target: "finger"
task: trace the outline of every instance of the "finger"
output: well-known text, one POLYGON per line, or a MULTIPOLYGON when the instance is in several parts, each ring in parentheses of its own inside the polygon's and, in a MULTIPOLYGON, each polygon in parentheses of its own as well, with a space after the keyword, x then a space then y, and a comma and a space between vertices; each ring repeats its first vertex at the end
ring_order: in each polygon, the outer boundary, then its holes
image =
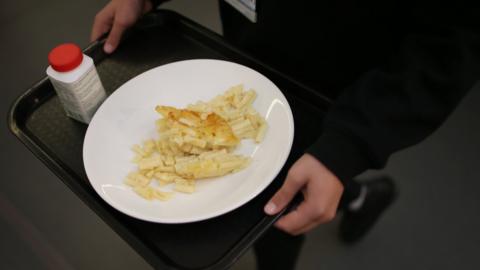
POLYGON ((91 43, 92 42, 99 38, 100 36, 109 31, 112 25, 114 17, 114 12, 113 7, 112 9, 110 5, 108 5, 98 13, 95 17, 94 24, 93 23, 90 39, 91 43))
POLYGON ((111 27, 111 21, 99 21, 95 20, 92 30, 90 38, 91 43, 92 42, 96 40, 105 33, 109 31, 111 27))
POLYGON ((306 179, 301 177, 295 177, 294 175, 288 174, 287 178, 281 188, 277 191, 264 208, 264 210, 268 215, 272 215, 277 213, 281 210, 287 206, 287 205, 293 198, 297 193, 306 183, 306 179))
POLYGON ((304 201, 297 209, 289 213, 283 217, 278 220, 275 225, 278 228, 284 231, 294 235, 298 235, 302 229, 311 226, 315 224, 315 218, 314 212, 312 206, 308 202, 304 201))
MULTIPOLYGON (((322 204, 323 203, 316 203, 317 207, 315 207, 312 203, 311 213, 310 211, 312 223, 311 222, 303 227, 295 231, 296 233, 301 234, 305 233, 311 230, 317 226, 321 224, 327 223, 331 221, 335 218, 336 214, 336 211, 338 204, 330 205, 331 206, 325 208, 319 207, 318 206, 322 204)), ((314 196, 321 197, 325 195, 319 194, 314 194, 314 196)))
POLYGON ((323 216, 321 217, 313 220, 313 221, 302 228, 296 231, 297 234, 302 234, 306 233, 310 231, 319 225, 326 223, 332 220, 333 218, 334 217, 330 218, 329 216, 323 216))
POLYGON ((311 222, 313 223, 309 224, 306 226, 300 229, 296 232, 297 234, 298 235, 307 233, 318 226, 319 225, 321 224, 317 222, 311 222))
POLYGON ((111 53, 117 48, 121 38, 124 32, 128 27, 126 24, 115 21, 107 39, 104 46, 104 51, 107 53, 111 53))

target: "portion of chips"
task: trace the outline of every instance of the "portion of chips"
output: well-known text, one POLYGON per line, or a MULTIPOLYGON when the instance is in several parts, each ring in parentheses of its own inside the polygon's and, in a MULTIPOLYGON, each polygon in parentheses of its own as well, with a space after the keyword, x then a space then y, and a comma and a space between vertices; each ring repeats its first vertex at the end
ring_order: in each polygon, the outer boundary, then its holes
POLYGON ((239 139, 253 139, 258 143, 262 141, 266 131, 267 127, 266 121, 255 110, 252 105, 257 95, 253 89, 244 92, 243 85, 242 84, 231 88, 225 92, 225 94, 217 96, 212 100, 208 102, 198 102, 195 104, 187 106, 190 110, 203 113, 204 114, 214 112, 227 121, 233 132, 239 139))
POLYGON ((156 111, 163 115, 164 118, 157 121, 157 127, 162 136, 182 149, 186 152, 190 152, 190 148, 199 148, 205 151, 227 147, 236 147, 240 142, 233 132, 228 123, 214 112, 206 113, 202 113, 185 109, 177 109, 172 107, 162 106, 157 106, 156 111))
POLYGON ((157 106, 156 111, 164 117, 156 121, 158 138, 145 141, 142 146, 134 145, 132 149, 136 154, 133 162, 137 164, 138 171, 129 174, 125 181, 139 195, 148 200, 158 199, 164 201, 170 199, 175 191, 192 194, 195 190, 195 180, 205 178, 217 177, 236 172, 248 166, 250 158, 237 155, 232 153, 239 144, 241 139, 252 139, 259 143, 264 137, 267 126, 266 121, 251 107, 256 95, 254 90, 244 91, 243 86, 239 85, 231 88, 221 95, 208 102, 199 102, 182 109, 166 106, 157 106), (170 186, 173 187, 171 193, 161 190, 170 186))

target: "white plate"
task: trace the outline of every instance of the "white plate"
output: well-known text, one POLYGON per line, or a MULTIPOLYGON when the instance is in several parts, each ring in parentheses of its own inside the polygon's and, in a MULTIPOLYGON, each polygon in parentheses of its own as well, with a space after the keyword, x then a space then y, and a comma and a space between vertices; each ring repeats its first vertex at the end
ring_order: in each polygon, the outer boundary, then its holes
POLYGON ((118 210, 133 217, 148 221, 164 223, 183 223, 208 219, 228 212, 246 203, 266 188, 276 176, 286 161, 292 145, 294 132, 293 116, 287 100, 278 88, 268 79, 261 74, 245 66, 225 61, 200 59, 176 62, 154 68, 135 77, 116 90, 100 107, 89 125, 84 141, 83 156, 86 172, 91 184, 95 190, 105 201, 118 210), (242 139, 241 146, 234 152, 250 156, 252 161, 249 167, 237 173, 221 177, 197 181, 197 190, 192 194, 175 193, 173 198, 166 202, 144 200, 123 183, 126 175, 136 167, 131 161, 133 157, 131 146, 147 139, 156 137, 154 121, 160 117, 154 109, 157 104, 182 107, 200 100, 206 101, 222 93, 230 87, 243 83, 246 89, 254 88, 258 95, 253 107, 267 120, 269 126, 264 141, 258 144, 242 139))

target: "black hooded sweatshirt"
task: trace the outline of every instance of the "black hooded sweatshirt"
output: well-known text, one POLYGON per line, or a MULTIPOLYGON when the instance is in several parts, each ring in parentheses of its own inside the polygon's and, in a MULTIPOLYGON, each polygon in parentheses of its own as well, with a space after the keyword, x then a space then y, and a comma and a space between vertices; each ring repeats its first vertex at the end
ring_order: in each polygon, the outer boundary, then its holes
POLYGON ((256 0, 257 23, 253 23, 226 2, 219 0, 224 37, 230 42, 262 61, 332 99, 332 104, 323 120, 320 116, 317 123, 322 129, 322 135, 305 151, 316 157, 344 183, 366 170, 383 168, 392 153, 420 142, 440 126, 480 76, 480 9, 469 1, 377 0, 256 0))

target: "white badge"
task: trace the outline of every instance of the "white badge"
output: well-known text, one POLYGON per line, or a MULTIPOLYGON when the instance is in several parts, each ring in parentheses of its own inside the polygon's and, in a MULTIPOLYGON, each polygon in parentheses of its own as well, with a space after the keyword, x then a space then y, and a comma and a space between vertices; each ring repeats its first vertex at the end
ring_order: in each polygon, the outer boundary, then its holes
POLYGON ((255 23, 257 22, 256 4, 256 0, 226 0, 224 1, 228 3, 252 22, 255 23))

